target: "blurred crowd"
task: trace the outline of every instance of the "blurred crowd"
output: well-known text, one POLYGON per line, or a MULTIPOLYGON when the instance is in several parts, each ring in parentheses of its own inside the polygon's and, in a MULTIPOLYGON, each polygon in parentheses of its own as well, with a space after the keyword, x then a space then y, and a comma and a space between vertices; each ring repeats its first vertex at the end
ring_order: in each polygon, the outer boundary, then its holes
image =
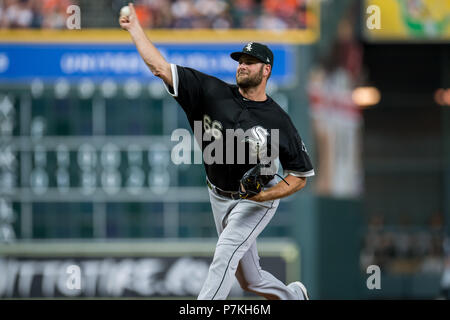
POLYGON ((287 0, 283 1, 273 0, 157 0, 140 0, 136 2, 137 12, 141 22, 145 27, 158 28, 211 28, 216 29, 239 28, 278 29, 303 28, 307 27, 307 22, 308 12, 306 4, 307 0, 287 0))
MULTIPOLYGON (((297 28, 301 29, 319 22, 314 13, 309 10, 307 4, 310 0, 286 0, 282 1, 276 0, 135 0, 134 4, 141 24, 146 28, 210 28, 217 29, 240 28, 273 29, 279 30, 297 28)), ((64 28, 67 17, 67 8, 72 4, 80 5, 83 18, 83 10, 95 10, 97 15, 110 15, 127 2, 120 0, 107 1, 89 2, 80 0, 0 0, 0 28, 64 28)), ((82 27, 112 27, 108 25, 88 25, 97 22, 89 20, 87 24, 82 17, 82 27)))
POLYGON ((443 219, 442 215, 437 213, 432 216, 427 226, 411 226, 406 223, 391 225, 385 224, 383 215, 374 215, 368 223, 368 229, 364 237, 361 255, 361 265, 364 270, 370 265, 377 265, 383 270, 394 273, 414 273, 418 272, 433 273, 442 273, 445 266, 446 255, 448 254, 443 219))
POLYGON ((68 7, 75 2, 68 0, 0 0, 0 28, 7 28, 64 28, 66 25, 66 20, 68 16, 66 12, 68 7))

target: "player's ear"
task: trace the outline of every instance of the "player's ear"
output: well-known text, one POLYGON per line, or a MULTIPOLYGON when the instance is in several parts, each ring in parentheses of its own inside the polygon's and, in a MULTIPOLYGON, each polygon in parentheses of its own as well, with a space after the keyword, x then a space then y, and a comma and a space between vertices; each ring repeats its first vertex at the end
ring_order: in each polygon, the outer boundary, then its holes
POLYGON ((265 64, 264 67, 264 73, 267 77, 268 80, 271 74, 272 68, 270 64, 265 64))

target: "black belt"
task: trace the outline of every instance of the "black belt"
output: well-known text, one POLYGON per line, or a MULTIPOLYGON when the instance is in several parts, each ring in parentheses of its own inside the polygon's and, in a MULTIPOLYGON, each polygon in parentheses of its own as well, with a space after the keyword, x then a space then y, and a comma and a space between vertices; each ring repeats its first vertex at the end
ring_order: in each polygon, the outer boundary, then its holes
POLYGON ((238 192, 225 191, 218 188, 210 183, 208 179, 206 181, 209 188, 217 194, 222 196, 233 200, 237 200, 241 199, 238 192))

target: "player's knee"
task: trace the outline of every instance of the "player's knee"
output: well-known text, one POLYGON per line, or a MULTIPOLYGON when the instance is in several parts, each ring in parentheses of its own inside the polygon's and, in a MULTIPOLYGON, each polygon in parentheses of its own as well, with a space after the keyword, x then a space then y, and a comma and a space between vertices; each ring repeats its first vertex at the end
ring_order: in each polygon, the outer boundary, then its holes
POLYGON ((250 284, 250 283, 245 280, 242 280, 238 281, 242 290, 249 292, 253 291, 252 290, 252 288, 250 284))
POLYGON ((239 281, 239 282, 241 289, 247 292, 256 293, 258 293, 260 288, 261 288, 261 284, 260 282, 256 283, 251 283, 244 281, 239 281))
POLYGON ((259 287, 260 283, 259 279, 250 279, 253 281, 249 281, 249 279, 244 276, 241 272, 241 270, 240 268, 236 274, 236 277, 240 286, 242 290, 249 292, 253 292, 255 289, 255 288, 259 287))
POLYGON ((250 288, 248 283, 242 284, 244 283, 240 283, 240 285, 241 289, 245 291, 250 292, 250 288))

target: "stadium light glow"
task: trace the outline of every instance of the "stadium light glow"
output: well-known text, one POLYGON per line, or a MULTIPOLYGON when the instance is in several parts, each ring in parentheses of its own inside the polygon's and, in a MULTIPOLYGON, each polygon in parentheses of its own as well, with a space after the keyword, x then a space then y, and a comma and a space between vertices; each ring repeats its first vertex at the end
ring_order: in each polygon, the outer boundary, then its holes
POLYGON ((358 87, 353 90, 352 97, 354 103, 363 108, 371 106, 378 104, 381 99, 381 95, 379 91, 376 87, 358 87))
POLYGON ((434 99, 437 104, 441 106, 450 106, 450 89, 446 89, 440 88, 436 90, 434 95, 434 99))
POLYGON ((450 106, 450 89, 446 89, 443 94, 443 99, 446 106, 450 106))

